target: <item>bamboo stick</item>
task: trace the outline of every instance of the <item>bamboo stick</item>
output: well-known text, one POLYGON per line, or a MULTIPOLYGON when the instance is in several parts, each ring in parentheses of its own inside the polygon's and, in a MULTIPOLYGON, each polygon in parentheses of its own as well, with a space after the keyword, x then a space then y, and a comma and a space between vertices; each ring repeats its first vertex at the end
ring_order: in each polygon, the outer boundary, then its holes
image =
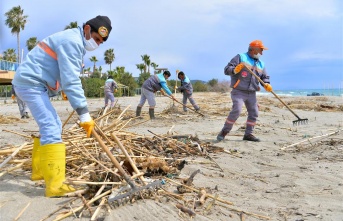
POLYGON ((337 134, 338 133, 343 130, 343 129, 339 129, 339 130, 334 132, 323 135, 310 138, 304 140, 293 144, 288 146, 282 147, 281 150, 284 150, 290 147, 292 147, 305 142, 308 141, 319 138, 322 138, 337 134))
POLYGON ((19 135, 26 138, 31 138, 31 136, 30 136, 16 132, 9 130, 3 129, 2 131, 8 132, 19 135))
POLYGON ((64 127, 68 122, 75 112, 75 110, 73 110, 70 114, 68 118, 66 120, 62 126, 62 131, 64 127))
POLYGON ((29 202, 20 212, 17 216, 18 217, 15 217, 14 221, 17 221, 29 206, 30 206, 31 202, 29 202))
MULTIPOLYGON (((126 158, 132 167, 134 171, 136 174, 140 174, 140 172, 130 156, 129 155, 125 148, 118 138, 114 133, 114 131, 111 135, 112 137, 118 145, 124 154, 126 158)), ((143 176, 139 176, 139 179, 144 183, 142 184, 146 185, 146 182, 143 176)))
POLYGON ((23 144, 19 147, 6 159, 0 164, 0 168, 1 168, 9 161, 22 149, 28 144, 26 143, 23 144))
POLYGON ((92 217, 91 216, 91 221, 93 221, 97 220, 98 213, 99 213, 101 208, 104 204, 106 202, 106 198, 104 197, 103 197, 99 205, 95 211, 92 217))
MULTIPOLYGON (((63 219, 73 214, 73 212, 77 212, 83 209, 85 205, 81 205, 83 206, 80 206, 72 211, 71 211, 67 213, 62 216, 61 216, 54 220, 54 221, 58 221, 63 219)), ((89 205, 94 202, 103 197, 110 194, 112 191, 113 190, 109 190, 101 194, 96 197, 93 198, 86 203, 88 205, 89 205)))

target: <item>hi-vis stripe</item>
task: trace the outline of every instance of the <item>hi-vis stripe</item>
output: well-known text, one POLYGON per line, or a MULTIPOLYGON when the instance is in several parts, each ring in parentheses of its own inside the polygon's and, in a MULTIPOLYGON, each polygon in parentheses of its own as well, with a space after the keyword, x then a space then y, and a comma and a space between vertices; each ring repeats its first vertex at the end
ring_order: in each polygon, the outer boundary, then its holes
MULTIPOLYGON (((57 55, 47 44, 43 42, 39 42, 38 45, 41 49, 42 49, 50 56, 55 60, 57 60, 57 55)), ((53 88, 48 85, 47 85, 49 89, 54 91, 59 89, 59 85, 60 86, 58 81, 56 81, 55 88, 53 88)))
POLYGON ((246 124, 251 126, 255 126, 256 124, 256 122, 247 121, 246 124))
POLYGON ((57 55, 47 44, 43 42, 39 42, 38 45, 40 48, 41 48, 49 55, 54 59, 57 60, 57 55))
POLYGON ((230 121, 227 117, 226 123, 229 124, 234 124, 236 122, 231 120, 230 121))

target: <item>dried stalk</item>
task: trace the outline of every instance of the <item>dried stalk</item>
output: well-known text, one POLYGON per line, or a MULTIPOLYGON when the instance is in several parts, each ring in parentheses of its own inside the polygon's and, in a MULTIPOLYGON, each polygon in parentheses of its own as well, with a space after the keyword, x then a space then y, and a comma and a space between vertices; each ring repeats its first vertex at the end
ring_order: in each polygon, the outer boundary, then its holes
POLYGON ((293 144, 285 147, 282 147, 281 150, 284 150, 290 147, 292 147, 305 142, 307 141, 310 142, 310 140, 316 139, 318 138, 322 138, 337 134, 338 133, 343 130, 343 129, 339 129, 339 130, 334 132, 323 135, 310 138, 307 139, 293 144))
POLYGON ((1 168, 9 161, 22 149, 28 144, 26 143, 23 144, 19 147, 6 159, 0 164, 0 168, 1 168))
MULTIPOLYGON (((199 190, 191 187, 177 182, 173 180, 166 177, 164 177, 164 179, 175 184, 183 186, 195 192, 199 193, 201 191, 199 190)), ((223 203, 230 205, 234 205, 233 203, 222 199, 218 197, 216 200, 223 203)), ((206 198, 207 197, 214 199, 215 199, 215 196, 214 196, 210 194, 206 194, 206 198)))
MULTIPOLYGON (((77 212, 83 209, 84 207, 84 205, 81 206, 75 209, 74 210, 67 213, 62 216, 61 216, 54 220, 54 221, 58 221, 70 216, 71 214, 72 216, 73 212, 77 212)), ((112 191, 113 190, 109 190, 105 192, 98 196, 93 198, 86 203, 86 205, 89 205, 101 198, 105 196, 110 194, 112 191)))
POLYGON ((98 213, 99 213, 101 208, 104 204, 106 202, 106 198, 104 197, 103 197, 99 205, 95 211, 92 217, 91 216, 91 221, 93 221, 97 220, 98 213))
POLYGON ((19 135, 26 138, 30 138, 32 137, 24 134, 21 134, 17 132, 12 131, 4 129, 2 131, 8 132, 19 135))
POLYGON ((29 206, 30 206, 31 202, 29 202, 20 212, 14 220, 15 221, 17 221, 29 206))

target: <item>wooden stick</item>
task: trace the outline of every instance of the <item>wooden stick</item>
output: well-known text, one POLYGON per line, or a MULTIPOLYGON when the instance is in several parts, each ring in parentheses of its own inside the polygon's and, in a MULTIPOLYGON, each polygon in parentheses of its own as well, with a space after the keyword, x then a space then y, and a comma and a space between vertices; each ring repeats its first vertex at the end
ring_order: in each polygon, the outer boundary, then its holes
POLYGON ((93 221, 97 220, 96 217, 97 217, 99 212, 100 212, 101 207, 103 206, 106 201, 106 199, 107 198, 103 197, 99 205, 95 211, 92 217, 91 216, 91 221, 93 221))
MULTIPOLYGON (((140 172, 130 156, 123 145, 115 134, 114 131, 112 134, 111 132, 111 137, 113 138, 120 148, 124 154, 126 158, 132 167, 134 171, 136 174, 140 174, 140 172)), ((143 176, 139 176, 139 178, 143 183, 145 186, 146 184, 145 180, 143 176)), ((143 174, 144 176, 144 173, 143 174)))
MULTIPOLYGON (((197 189, 191 187, 177 182, 173 180, 166 177, 163 178, 166 179, 168 181, 178 185, 181 185, 195 192, 199 193, 201 191, 197 189)), ((233 205, 233 203, 222 199, 218 197, 219 198, 214 198, 216 197, 210 194, 206 194, 206 197, 213 198, 211 199, 216 199, 218 201, 229 205, 233 205)))
POLYGON ((31 202, 29 202, 21 211, 14 220, 15 221, 17 221, 29 206, 30 206, 31 202))
MULTIPOLYGON (((84 205, 81 206, 75 209, 74 210, 67 213, 62 216, 61 216, 54 220, 55 221, 63 220, 65 218, 73 214, 73 212, 77 212, 83 209, 84 207, 84 205)), ((113 190, 109 190, 107 191, 102 194, 98 196, 93 198, 87 202, 87 205, 89 205, 94 202, 103 197, 110 194, 112 191, 113 190)))
POLYGON ((303 143, 307 141, 314 140, 312 139, 322 138, 337 134, 338 133, 343 130, 343 129, 340 129, 340 130, 330 133, 323 135, 310 138, 307 139, 293 144, 285 147, 282 147, 281 150, 284 150, 290 147, 292 147, 298 145, 298 144, 303 143))
POLYGON ((23 144, 19 147, 6 159, 0 164, 0 168, 1 168, 9 161, 24 147, 28 144, 26 143, 23 144))
POLYGON ((66 120, 62 126, 62 130, 64 127, 68 122, 75 112, 75 110, 73 110, 70 114, 68 118, 66 120))
POLYGON ((99 117, 93 120, 97 121, 102 119, 116 111, 116 109, 115 109, 111 110, 111 111, 106 113, 106 114, 99 117))
POLYGON ((94 185, 102 185, 106 184, 111 185, 120 185, 123 183, 121 182, 94 182, 79 180, 74 180, 69 179, 63 183, 75 184, 77 185, 81 184, 94 185))
POLYGON ((21 168, 24 164, 24 163, 28 161, 28 160, 24 162, 17 165, 16 166, 6 170, 7 171, 5 171, 1 173, 0 172, 0 177, 1 177, 5 174, 14 170, 21 168))
MULTIPOLYGON (((270 217, 257 214, 241 210, 230 207, 226 205, 220 204, 216 202, 215 204, 226 208, 233 211, 246 214, 247 215, 261 219, 269 220, 271 219, 270 217)), ((218 199, 217 201, 219 201, 218 199)))
POLYGON ((23 137, 30 138, 32 137, 24 134, 21 134, 16 132, 4 129, 2 131, 8 132, 22 136, 23 137))
POLYGON ((189 216, 193 217, 197 214, 189 208, 186 207, 180 204, 176 204, 176 207, 182 211, 183 212, 188 214, 189 216))

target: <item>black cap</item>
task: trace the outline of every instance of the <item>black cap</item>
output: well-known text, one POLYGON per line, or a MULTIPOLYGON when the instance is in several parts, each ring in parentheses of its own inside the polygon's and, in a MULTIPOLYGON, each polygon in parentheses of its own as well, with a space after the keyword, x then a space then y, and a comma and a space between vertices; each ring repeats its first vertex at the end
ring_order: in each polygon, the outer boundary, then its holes
POLYGON ((180 71, 179 73, 178 71, 178 77, 180 80, 180 75, 184 75, 184 72, 180 71))
POLYGON ((112 27, 111 28, 111 23, 110 19, 106 16, 102 16, 98 15, 98 16, 86 22, 86 25, 90 25, 93 30, 97 31, 100 36, 102 36, 104 41, 106 41, 111 31, 112 27))
POLYGON ((171 73, 167 70, 163 72, 163 75, 168 75, 169 78, 171 75, 171 73))

